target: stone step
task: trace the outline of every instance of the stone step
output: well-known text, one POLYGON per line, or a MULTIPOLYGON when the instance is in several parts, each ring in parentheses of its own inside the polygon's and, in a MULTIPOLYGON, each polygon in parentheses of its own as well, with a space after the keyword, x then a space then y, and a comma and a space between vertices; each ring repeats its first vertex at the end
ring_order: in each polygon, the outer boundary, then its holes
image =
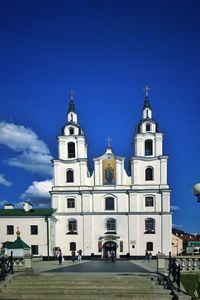
MULTIPOLYGON (((121 294, 145 294, 151 294, 155 292, 155 290, 151 288, 147 289, 148 288, 141 289, 143 288, 133 288, 135 289, 129 288, 130 289, 124 288, 103 288, 105 287, 97 288, 86 288, 88 289, 80 288, 75 289, 36 289, 38 288, 32 289, 22 289, 15 289, 14 291, 17 296, 17 294, 22 295, 20 294, 27 295, 43 295, 41 294, 47 295, 51 294, 52 295, 63 295, 68 294, 75 295, 79 294, 83 295, 96 295, 98 294, 103 295, 110 294, 114 295, 121 294)), ((165 290, 160 289, 156 289, 156 293, 159 294, 169 294, 170 290, 165 289, 165 290)), ((14 290, 7 288, 6 288, 1 292, 4 293, 10 293, 14 290)))
POLYGON ((115 295, 87 295, 87 299, 85 295, 78 294, 80 295, 69 295, 46 295, 48 296, 42 295, 18 295, 14 293, 4 294, 0 294, 0 299, 5 300, 34 300, 36 299, 43 300, 87 300, 114 300, 118 299, 123 300, 129 299, 140 300, 168 300, 173 299, 171 295, 166 294, 160 295, 162 294, 150 294, 152 295, 146 294, 137 294, 123 295, 119 294, 115 295))

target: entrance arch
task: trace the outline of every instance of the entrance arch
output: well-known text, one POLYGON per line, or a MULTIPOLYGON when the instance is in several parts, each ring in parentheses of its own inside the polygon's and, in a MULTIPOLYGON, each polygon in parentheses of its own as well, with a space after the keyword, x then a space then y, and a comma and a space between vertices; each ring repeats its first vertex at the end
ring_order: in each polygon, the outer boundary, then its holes
POLYGON ((106 256, 106 252, 107 254, 110 253, 112 252, 110 251, 114 251, 115 255, 116 258, 116 254, 117 246, 116 242, 112 241, 106 241, 103 245, 103 258, 107 257, 106 256))

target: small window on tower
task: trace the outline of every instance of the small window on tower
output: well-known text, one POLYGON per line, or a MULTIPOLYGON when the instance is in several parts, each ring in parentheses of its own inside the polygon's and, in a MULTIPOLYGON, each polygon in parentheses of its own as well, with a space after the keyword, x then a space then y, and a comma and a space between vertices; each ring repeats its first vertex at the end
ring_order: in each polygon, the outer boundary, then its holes
POLYGON ((71 142, 69 142, 68 145, 68 158, 75 158, 75 143, 71 142))
POLYGON ((66 175, 66 182, 74 182, 74 175, 73 170, 67 170, 66 175))
POLYGON ((75 208, 75 199, 71 198, 68 198, 67 201, 67 208, 75 208))
POLYGON ((74 128, 70 127, 69 130, 70 135, 73 135, 74 133, 74 128))
POLYGON ((145 141, 145 156, 153 155, 153 141, 149 139, 145 141))
POLYGON ((150 124, 146 124, 146 132, 152 131, 151 130, 151 125, 150 124))

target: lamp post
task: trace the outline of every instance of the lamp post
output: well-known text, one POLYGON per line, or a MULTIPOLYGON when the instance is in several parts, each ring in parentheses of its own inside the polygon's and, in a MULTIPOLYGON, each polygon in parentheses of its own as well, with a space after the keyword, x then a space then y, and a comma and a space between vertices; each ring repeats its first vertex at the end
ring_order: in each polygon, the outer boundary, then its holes
POLYGON ((47 225, 47 260, 49 260, 49 227, 48 216, 46 216, 45 219, 45 221, 47 225))
POLYGON ((194 185, 192 189, 192 193, 197 197, 197 202, 200 202, 200 183, 198 183, 194 185))

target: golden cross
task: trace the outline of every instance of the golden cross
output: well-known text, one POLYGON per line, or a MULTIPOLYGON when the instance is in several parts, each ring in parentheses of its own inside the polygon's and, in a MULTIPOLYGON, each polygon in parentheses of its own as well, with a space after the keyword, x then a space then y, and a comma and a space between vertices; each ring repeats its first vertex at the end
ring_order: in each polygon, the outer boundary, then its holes
POLYGON ((108 143, 108 148, 112 147, 111 146, 111 142, 112 140, 109 136, 106 140, 108 143))
POLYGON ((145 96, 148 97, 149 96, 149 92, 151 89, 147 84, 143 90, 145 91, 145 96))
POLYGON ((74 100, 74 97, 75 93, 73 89, 69 89, 71 90, 67 93, 70 95, 70 100, 74 100))

